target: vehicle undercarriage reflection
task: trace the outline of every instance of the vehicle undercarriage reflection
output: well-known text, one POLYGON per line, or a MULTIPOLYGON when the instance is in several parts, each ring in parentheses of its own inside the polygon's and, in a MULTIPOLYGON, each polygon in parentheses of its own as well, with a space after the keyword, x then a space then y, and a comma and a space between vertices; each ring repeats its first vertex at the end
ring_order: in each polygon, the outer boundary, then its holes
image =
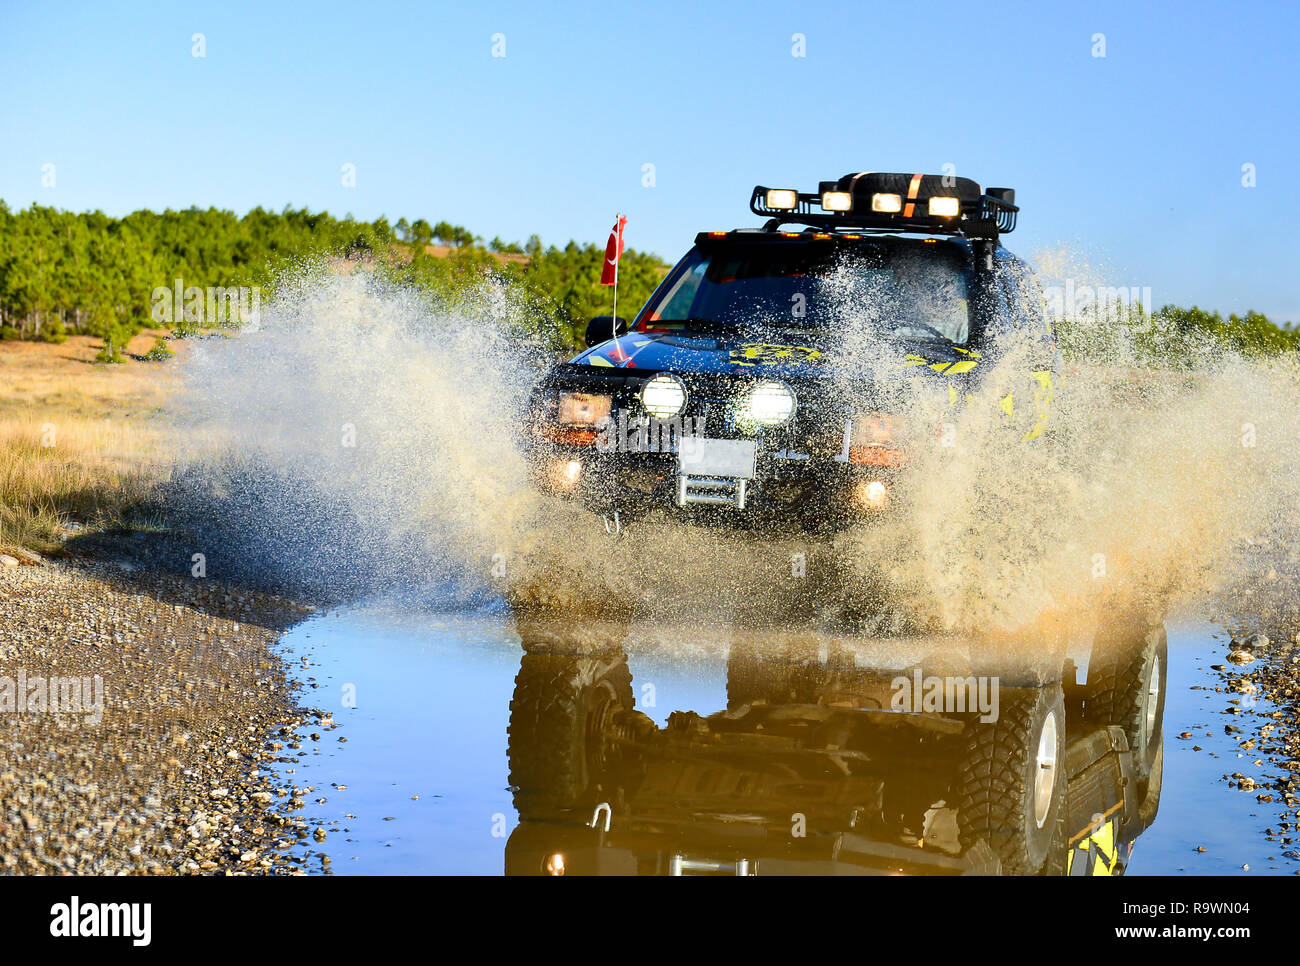
POLYGON ((632 677, 619 629, 582 628, 582 647, 566 647, 567 634, 521 626, 525 649, 510 709, 509 776, 520 821, 506 845, 506 874, 724 874, 1123 874, 1136 839, 1154 820, 1159 806, 1163 767, 1163 689, 1167 650, 1163 625, 1143 629, 1124 654, 1126 674, 1095 658, 1086 684, 1075 686, 1072 675, 1039 686, 1013 687, 974 674, 941 643, 909 668, 874 666, 867 652, 807 635, 780 641, 737 630, 728 652, 726 710, 706 716, 675 710, 662 728, 635 707, 632 677))

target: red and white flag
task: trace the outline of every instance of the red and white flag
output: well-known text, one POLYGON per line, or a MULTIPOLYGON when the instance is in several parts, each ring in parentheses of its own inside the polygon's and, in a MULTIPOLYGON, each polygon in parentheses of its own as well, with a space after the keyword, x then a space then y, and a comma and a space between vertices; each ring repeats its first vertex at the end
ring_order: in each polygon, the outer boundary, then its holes
POLYGON ((624 250, 623 237, 624 228, 627 220, 625 216, 618 215, 608 241, 600 280, 600 284, 604 286, 612 286, 617 284, 618 263, 624 250))

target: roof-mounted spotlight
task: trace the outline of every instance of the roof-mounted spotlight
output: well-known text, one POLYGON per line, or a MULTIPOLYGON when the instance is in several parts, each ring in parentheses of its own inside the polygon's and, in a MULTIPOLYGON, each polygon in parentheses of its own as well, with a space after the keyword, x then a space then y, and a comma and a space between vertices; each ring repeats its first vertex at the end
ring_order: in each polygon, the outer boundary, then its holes
POLYGON ((960 212, 960 201, 957 197, 934 196, 929 199, 928 208, 929 215, 933 217, 956 217, 960 212))
POLYGON ((796 208, 798 200, 797 192, 793 189, 769 189, 766 193, 766 204, 768 208, 776 210, 792 210, 796 208))
POLYGON ((850 192, 844 191, 828 191, 821 194, 821 206, 823 210, 843 212, 852 211, 852 196, 850 192))
POLYGON ((872 197, 872 211, 879 213, 899 213, 902 209, 902 200, 901 195, 894 193, 874 193, 872 197))

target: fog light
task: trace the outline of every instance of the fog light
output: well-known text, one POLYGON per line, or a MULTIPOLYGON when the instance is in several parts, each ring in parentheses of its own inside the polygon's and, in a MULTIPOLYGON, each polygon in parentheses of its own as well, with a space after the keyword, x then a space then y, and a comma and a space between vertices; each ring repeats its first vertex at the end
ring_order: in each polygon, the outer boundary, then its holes
POLYGON ((794 414, 797 405, 794 393, 785 383, 775 380, 763 380, 754 386, 744 404, 742 416, 745 421, 756 424, 761 427, 772 428, 787 422, 794 414))
POLYGON ((551 876, 562 876, 566 874, 564 856, 560 853, 556 853, 548 856, 544 866, 544 871, 551 876))
POLYGON ((861 507, 869 509, 883 509, 888 501, 888 493, 886 485, 882 481, 875 480, 859 482, 854 491, 854 501, 861 507))
POLYGON ((572 491, 580 480, 582 473, 582 463, 578 460, 554 460, 547 466, 545 474, 546 483, 553 490, 564 492, 572 491))

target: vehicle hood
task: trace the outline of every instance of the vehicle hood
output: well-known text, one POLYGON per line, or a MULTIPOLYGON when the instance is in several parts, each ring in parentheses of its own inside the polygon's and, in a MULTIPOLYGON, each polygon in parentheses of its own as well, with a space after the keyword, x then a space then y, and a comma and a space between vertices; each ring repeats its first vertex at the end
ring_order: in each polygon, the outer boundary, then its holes
POLYGON ((633 332, 593 347, 571 360, 573 365, 682 373, 749 375, 798 380, 833 378, 840 373, 879 378, 911 368, 924 367, 939 373, 954 375, 972 370, 981 358, 978 353, 936 341, 923 343, 881 340, 869 359, 861 359, 862 353, 837 349, 823 333, 741 333, 633 332))

